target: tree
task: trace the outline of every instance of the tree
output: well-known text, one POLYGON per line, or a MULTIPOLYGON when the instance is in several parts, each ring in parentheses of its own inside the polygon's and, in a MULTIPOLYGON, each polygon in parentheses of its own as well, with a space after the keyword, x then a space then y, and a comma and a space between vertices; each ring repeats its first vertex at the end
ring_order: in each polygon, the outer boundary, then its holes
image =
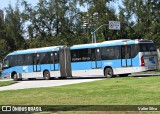
POLYGON ((7 54, 9 49, 8 44, 5 39, 4 30, 4 23, 3 19, 0 18, 0 62, 2 62, 2 60, 6 54, 7 54))
POLYGON ((15 8, 14 10, 10 4, 6 9, 6 15, 4 29, 5 39, 9 45, 12 52, 13 51, 18 49, 22 49, 26 48, 26 45, 25 40, 23 35, 24 31, 23 32, 24 28, 24 24, 21 18, 21 14, 18 7, 18 3, 15 8))
MULTIPOLYGON (((89 27, 92 28, 92 32, 100 26, 104 24, 109 24, 107 23, 111 20, 117 20, 117 16, 115 14, 115 10, 107 5, 107 4, 111 2, 111 0, 85 0, 87 1, 83 0, 79 0, 79 3, 82 5, 86 5, 86 3, 88 7, 88 11, 86 13, 86 19, 87 17, 89 21, 88 22, 89 27)), ((108 30, 108 27, 104 27, 102 28, 98 31, 97 30, 98 42, 101 41, 102 41, 110 39, 116 39, 116 36, 115 31, 112 31, 108 30)))
POLYGON ((49 46, 51 41, 52 43, 52 45, 58 45, 56 40, 57 40, 61 37, 64 42, 65 42, 68 40, 68 44, 69 43, 71 39, 69 41, 67 38, 69 37, 63 37, 66 36, 73 36, 74 32, 71 30, 76 22, 76 17, 78 10, 76 7, 76 4, 72 1, 74 0, 48 0, 50 1, 44 0, 40 0, 36 6, 34 7, 33 7, 25 1, 22 2, 22 6, 23 5, 25 9, 23 13, 24 20, 28 20, 30 23, 28 27, 29 40, 30 39, 36 39, 40 41, 43 41, 48 44, 49 46))
POLYGON ((127 0, 123 0, 123 8, 120 8, 121 18, 124 13, 123 20, 125 20, 127 22, 130 28, 133 28, 134 32, 133 32, 129 30, 125 30, 127 37, 134 39, 136 38, 140 39, 141 38, 150 39, 154 41, 159 45, 158 42, 160 42, 159 35, 160 30, 159 32, 160 23, 159 25, 160 19, 159 21, 160 16, 160 12, 159 11, 160 7, 160 3, 159 1, 155 2, 151 0, 133 0, 135 1, 127 0), (136 35, 137 34, 139 35, 136 35))

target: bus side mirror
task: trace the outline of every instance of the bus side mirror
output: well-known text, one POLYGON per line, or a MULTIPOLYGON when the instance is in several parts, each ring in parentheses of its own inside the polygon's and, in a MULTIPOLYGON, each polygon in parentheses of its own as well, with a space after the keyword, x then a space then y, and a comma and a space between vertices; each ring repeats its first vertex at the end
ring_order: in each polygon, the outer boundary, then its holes
POLYGON ((2 63, 0 63, 0 73, 2 70, 2 63))

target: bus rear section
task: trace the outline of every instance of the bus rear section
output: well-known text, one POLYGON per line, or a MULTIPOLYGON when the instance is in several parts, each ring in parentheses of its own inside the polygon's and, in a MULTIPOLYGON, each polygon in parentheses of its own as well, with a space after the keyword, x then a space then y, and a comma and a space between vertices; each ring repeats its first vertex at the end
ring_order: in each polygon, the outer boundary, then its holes
POLYGON ((149 42, 140 42, 139 45, 139 53, 140 65, 143 69, 144 71, 153 70, 157 70, 158 68, 158 59, 157 54, 156 47, 154 43, 150 41, 151 42, 147 41, 149 42))

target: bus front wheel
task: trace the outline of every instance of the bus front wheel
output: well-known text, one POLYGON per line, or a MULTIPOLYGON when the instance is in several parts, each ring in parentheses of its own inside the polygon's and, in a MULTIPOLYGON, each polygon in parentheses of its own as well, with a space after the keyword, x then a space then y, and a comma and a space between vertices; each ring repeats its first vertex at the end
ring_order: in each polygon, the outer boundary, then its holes
POLYGON ((44 71, 44 75, 43 73, 44 76, 43 76, 45 80, 49 80, 50 79, 50 75, 49 71, 44 71))
POLYGON ((111 78, 114 77, 112 68, 106 68, 105 71, 105 75, 107 78, 111 78))
POLYGON ((14 81, 18 81, 18 77, 17 73, 14 73, 13 78, 14 81))

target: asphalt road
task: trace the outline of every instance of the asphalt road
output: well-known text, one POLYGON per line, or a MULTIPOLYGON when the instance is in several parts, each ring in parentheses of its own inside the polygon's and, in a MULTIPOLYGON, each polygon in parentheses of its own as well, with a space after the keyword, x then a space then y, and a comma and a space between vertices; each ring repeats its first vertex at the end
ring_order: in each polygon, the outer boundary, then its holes
MULTIPOLYGON (((82 77, 75 77, 77 78, 69 79, 63 79, 47 80, 31 80, 17 81, 19 82, 8 86, 6 86, 0 87, 0 91, 9 90, 17 90, 22 89, 35 88, 50 87, 59 86, 73 84, 81 83, 86 82, 90 82, 98 80, 101 80, 105 78, 103 77, 99 78, 98 76, 98 78, 94 77, 93 78, 89 77, 85 77, 81 78, 82 77)), ((3 81, 9 81, 7 80, 0 80, 3 81)))

